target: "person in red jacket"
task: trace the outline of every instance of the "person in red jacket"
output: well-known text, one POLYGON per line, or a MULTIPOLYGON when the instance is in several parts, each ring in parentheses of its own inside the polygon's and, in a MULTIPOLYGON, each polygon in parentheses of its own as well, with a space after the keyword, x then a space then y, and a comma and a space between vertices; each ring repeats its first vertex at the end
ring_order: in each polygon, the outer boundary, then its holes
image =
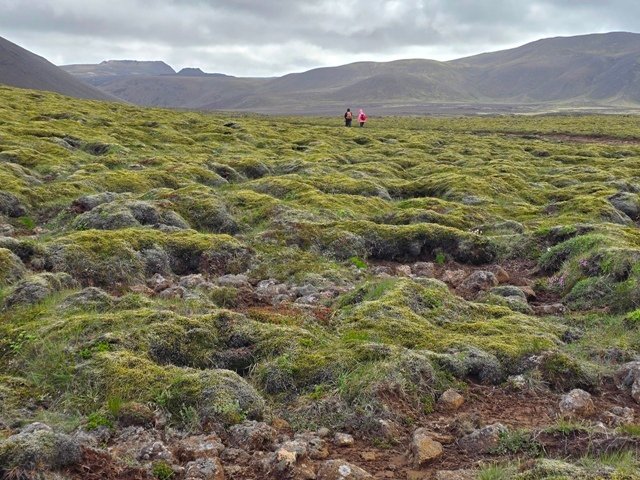
POLYGON ((360 127, 364 127, 368 117, 367 116, 364 112, 363 109, 360 109, 358 117, 358 119, 360 127))

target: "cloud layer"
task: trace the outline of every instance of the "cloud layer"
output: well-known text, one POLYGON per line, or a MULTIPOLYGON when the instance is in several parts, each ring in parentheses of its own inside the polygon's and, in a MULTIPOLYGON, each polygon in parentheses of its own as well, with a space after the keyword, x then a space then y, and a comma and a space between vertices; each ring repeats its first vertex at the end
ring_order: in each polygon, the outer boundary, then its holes
POLYGON ((267 76, 363 60, 384 61, 401 58, 430 58, 444 60, 482 52, 516 46, 542 37, 611 31, 640 31, 640 2, 629 0, 538 0, 348 0, 111 0, 107 2, 96 0, 0 0, 0 35, 59 64, 76 63, 95 63, 107 59, 163 60, 177 68, 196 65, 206 71, 248 76, 267 76))

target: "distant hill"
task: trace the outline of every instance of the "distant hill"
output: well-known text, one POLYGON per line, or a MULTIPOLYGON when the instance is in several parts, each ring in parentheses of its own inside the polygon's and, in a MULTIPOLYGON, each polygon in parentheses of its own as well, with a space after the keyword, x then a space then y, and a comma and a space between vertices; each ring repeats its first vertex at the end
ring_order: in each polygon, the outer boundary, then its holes
POLYGON ((119 75, 104 79, 99 86, 106 92, 137 104, 187 108, 241 110, 269 113, 332 113, 346 106, 365 106, 373 113, 418 112, 458 108, 464 111, 487 110, 509 111, 514 108, 590 107, 611 106, 640 107, 640 34, 614 32, 610 33, 544 39, 508 50, 483 54, 446 62, 418 59, 380 63, 374 62, 360 62, 336 67, 320 68, 275 78, 240 78, 205 74, 198 69, 188 69, 177 75, 119 75))
POLYGON ((78 98, 105 100, 116 100, 111 95, 92 87, 74 76, 69 74, 45 59, 5 39, 0 36, 0 84, 23 88, 51 91, 78 98))

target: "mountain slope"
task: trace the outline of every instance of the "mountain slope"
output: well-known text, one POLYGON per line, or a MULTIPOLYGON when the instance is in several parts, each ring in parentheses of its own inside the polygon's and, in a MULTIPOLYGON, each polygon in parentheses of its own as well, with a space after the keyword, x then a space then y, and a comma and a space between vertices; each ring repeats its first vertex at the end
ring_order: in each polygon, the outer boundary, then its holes
POLYGON ((0 84, 24 88, 51 91, 78 98, 105 100, 115 100, 112 96, 90 86, 68 73, 62 70, 45 59, 14 44, 0 36, 0 84))
POLYGON ((269 113, 329 113, 346 106, 366 106, 376 113, 424 111, 427 105, 465 105, 473 109, 475 105, 486 105, 508 110, 513 105, 572 106, 638 106, 640 102, 640 34, 614 32, 610 33, 543 39, 513 49, 483 54, 446 62, 417 59, 382 63, 360 62, 336 67, 320 68, 269 79, 178 75, 160 76, 121 75, 103 79, 99 85, 104 91, 134 103, 160 106, 211 109, 245 110, 269 113))

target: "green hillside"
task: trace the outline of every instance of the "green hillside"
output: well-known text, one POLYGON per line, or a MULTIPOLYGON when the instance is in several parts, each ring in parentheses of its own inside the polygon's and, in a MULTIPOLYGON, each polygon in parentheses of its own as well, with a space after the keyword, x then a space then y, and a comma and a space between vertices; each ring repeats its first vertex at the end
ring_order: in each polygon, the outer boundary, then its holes
POLYGON ((230 478, 329 478, 327 459, 350 461, 375 475, 389 470, 396 478, 427 478, 439 471, 466 469, 468 478, 636 478, 639 435, 640 368, 635 389, 632 361, 640 359, 640 118, 627 116, 573 116, 465 118, 371 118, 365 128, 343 128, 340 118, 290 118, 190 113, 70 99, 53 94, 0 87, 0 474, 8 478, 83 478, 89 470, 106 478, 225 478, 187 476, 199 453, 184 442, 216 437, 222 447, 208 461, 230 478), (421 462, 410 439, 417 427, 427 427, 444 447, 438 459, 421 462), (561 395, 577 387, 593 394, 594 410, 562 418, 561 395), (505 426, 478 449, 468 435, 498 421, 505 426), (459 413, 447 413, 442 404, 449 388, 466 397, 459 413), (356 445, 341 447, 316 430, 353 434, 356 445), (152 442, 164 442, 171 453, 158 455, 131 453, 152 442), (36 420, 54 428, 17 431, 36 420))

